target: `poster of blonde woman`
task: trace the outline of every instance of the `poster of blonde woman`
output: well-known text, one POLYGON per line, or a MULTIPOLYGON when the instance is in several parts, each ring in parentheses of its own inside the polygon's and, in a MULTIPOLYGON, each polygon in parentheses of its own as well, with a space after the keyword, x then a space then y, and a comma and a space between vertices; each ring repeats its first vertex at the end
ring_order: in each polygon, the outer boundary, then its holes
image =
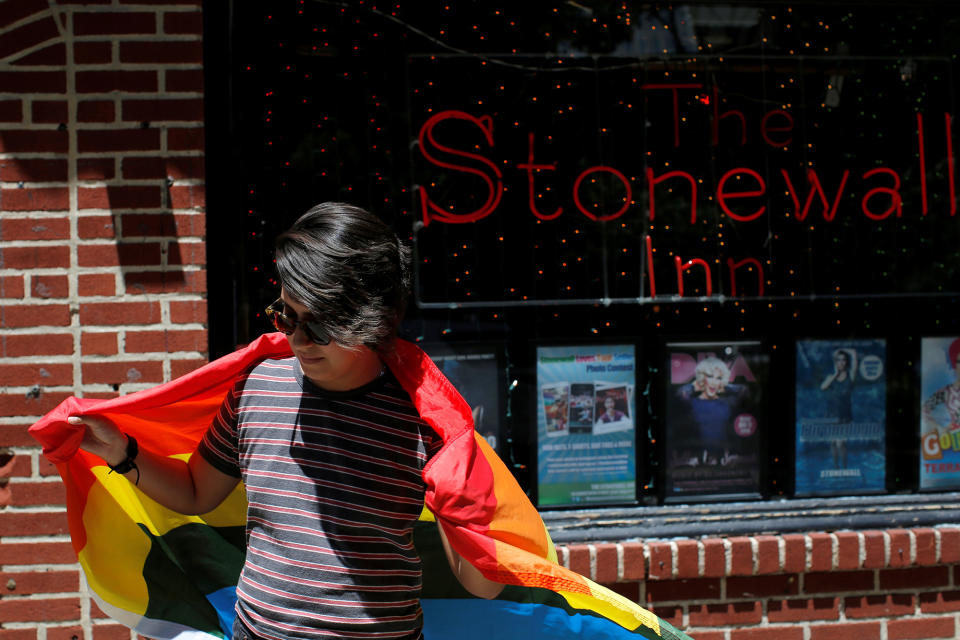
POLYGON ((921 408, 920 489, 960 488, 960 337, 932 337, 922 339, 921 408))

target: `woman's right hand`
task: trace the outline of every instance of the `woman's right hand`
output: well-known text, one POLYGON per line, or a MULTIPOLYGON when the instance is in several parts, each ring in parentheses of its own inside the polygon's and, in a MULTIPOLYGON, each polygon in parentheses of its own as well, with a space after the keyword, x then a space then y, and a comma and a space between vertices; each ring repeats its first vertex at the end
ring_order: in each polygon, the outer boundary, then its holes
POLYGON ((117 465, 126 458, 127 436, 111 421, 101 417, 89 415, 85 416, 69 416, 67 422, 72 425, 85 425, 85 432, 79 448, 101 457, 109 465, 117 465))

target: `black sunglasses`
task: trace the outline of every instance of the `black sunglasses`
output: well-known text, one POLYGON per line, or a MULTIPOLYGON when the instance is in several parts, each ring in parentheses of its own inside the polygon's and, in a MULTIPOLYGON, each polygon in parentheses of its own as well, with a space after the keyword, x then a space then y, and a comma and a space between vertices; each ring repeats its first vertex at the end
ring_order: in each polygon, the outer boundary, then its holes
POLYGON ((302 328, 307 338, 320 345, 328 345, 331 339, 321 323, 315 320, 309 320, 303 321, 295 319, 283 313, 284 306, 283 299, 277 299, 264 310, 276 330, 286 335, 294 334, 298 326, 302 328))

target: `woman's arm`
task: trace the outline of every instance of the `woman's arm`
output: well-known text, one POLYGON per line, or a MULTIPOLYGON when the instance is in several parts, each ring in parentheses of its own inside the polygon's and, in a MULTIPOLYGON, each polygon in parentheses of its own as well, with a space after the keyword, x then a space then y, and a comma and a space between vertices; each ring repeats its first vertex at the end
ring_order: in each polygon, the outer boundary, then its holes
POLYGON ((447 539, 442 527, 438 521, 437 525, 446 556, 451 569, 463 587, 474 596, 486 599, 493 599, 501 593, 504 585, 490 580, 485 577, 468 561, 463 558, 452 548, 447 539))
MULTIPOLYGON (((209 512, 219 505, 230 493, 240 480, 222 472, 211 465, 198 453, 193 454, 188 463, 178 459, 162 456, 140 447, 134 461, 137 466, 123 474, 149 497, 173 511, 187 515, 194 515, 209 512)), ((84 425, 86 429, 81 445, 82 449, 100 457, 110 466, 116 466, 127 458, 128 437, 114 424, 103 417, 88 416, 69 416, 68 423, 76 425, 84 425)))

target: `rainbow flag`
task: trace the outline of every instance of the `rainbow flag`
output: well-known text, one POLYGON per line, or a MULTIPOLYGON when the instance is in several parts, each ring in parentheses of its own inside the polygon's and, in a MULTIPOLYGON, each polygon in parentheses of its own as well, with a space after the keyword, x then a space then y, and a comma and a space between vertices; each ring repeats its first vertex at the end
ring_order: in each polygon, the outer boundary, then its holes
MULTIPOLYGON (((242 484, 217 509, 201 516, 183 516, 159 506, 124 478, 110 473, 102 460, 79 449, 83 429, 66 423, 67 416, 85 413, 101 414, 135 436, 144 448, 184 459, 189 458, 237 377, 265 358, 291 356, 285 336, 275 333, 262 336, 246 348, 219 359, 170 383, 111 400, 68 399, 30 428, 47 458, 56 464, 66 486, 68 519, 73 545, 96 602, 105 613, 143 635, 160 640, 230 636, 236 584, 244 559, 246 503, 242 484)), ((424 563, 424 637, 481 640, 496 638, 553 639, 576 638, 682 640, 689 637, 633 602, 557 564, 556 551, 540 517, 506 467, 473 428, 470 408, 425 354, 413 344, 401 341, 386 363, 410 395, 421 415, 441 436, 445 444, 424 469, 425 509, 414 535, 424 563), (507 585, 496 600, 472 598, 457 584, 444 559, 433 518, 438 520, 453 547, 488 578, 507 585)))

